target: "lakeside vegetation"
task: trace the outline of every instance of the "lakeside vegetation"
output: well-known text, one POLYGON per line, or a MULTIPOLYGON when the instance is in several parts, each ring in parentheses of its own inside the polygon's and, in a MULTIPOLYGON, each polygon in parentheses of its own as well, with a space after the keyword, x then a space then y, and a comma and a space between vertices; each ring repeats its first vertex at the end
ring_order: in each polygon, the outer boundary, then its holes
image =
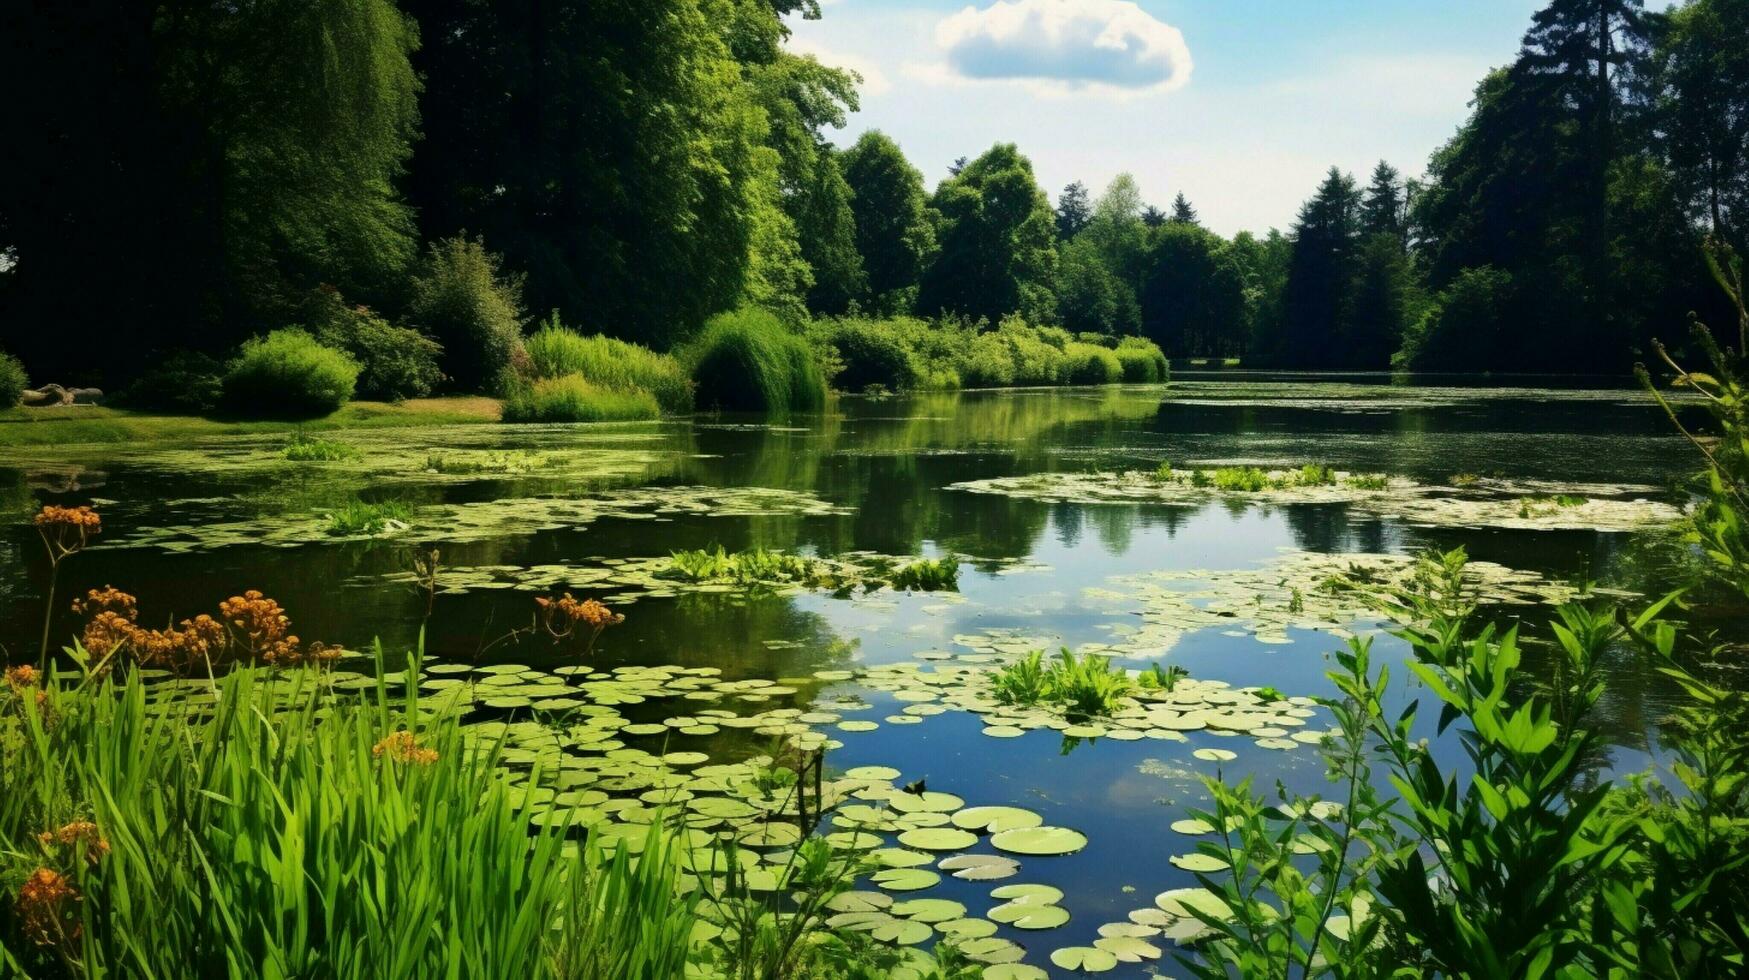
MULTIPOLYGON (((1749 0, 1687 0, 1653 13, 1636 0, 1551 0, 1534 15, 1517 58, 1479 81, 1470 117, 1415 181, 1382 161, 1365 187, 1334 167, 1285 233, 1217 235, 1183 194, 1159 210, 1122 174, 1098 197, 1076 182, 1051 201, 1015 143, 962 159, 933 187, 886 134, 831 141, 858 105, 860 76, 789 49, 786 18, 831 16, 826 0, 682 0, 553 6, 411 0, 317 0, 303 4, 155 5, 135 19, 71 4, 0 14, 0 84, 22 93, 0 195, 0 322, 28 324, 0 350, 0 448, 162 442, 164 454, 6 473, 0 611, 30 610, 28 649, 0 641, 0 974, 56 980, 127 976, 636 978, 646 980, 1014 980, 1167 968, 1202 977, 1725 977, 1749 974, 1749 698, 1735 678, 1749 593, 1749 326, 1741 256, 1749 250, 1749 0), (1250 367, 1624 373, 1628 365, 1693 453, 1698 478, 1672 487, 1419 472, 1493 468, 1492 443, 1450 460, 1425 419, 1406 419, 1421 470, 1345 471, 1278 420, 1307 405, 1243 404, 1271 445, 1217 452, 1207 405, 1168 411, 1169 357, 1250 367), (368 655, 306 636, 263 590, 140 600, 87 574, 153 576, 171 554, 197 588, 292 557, 318 551, 297 587, 419 641, 368 655), (1278 660, 1251 683, 1152 660, 1194 633, 1193 667, 1241 647, 1341 636, 1320 698, 1278 660), (1129 548, 1131 526, 1096 504, 1124 505, 1172 532, 1200 507, 1221 516, 1178 545, 1240 554, 1250 524, 1275 556, 1234 572, 1129 548), (1589 562, 1649 528, 1685 583, 1662 597, 1591 583, 1589 562), (1635 702, 1633 738, 1658 733, 1642 775, 1618 771, 1604 711, 1616 676, 1666 681, 1682 700, 1635 702), (1136 836, 1054 825, 1081 806, 1208 802, 1136 836), (1072 943, 1051 941, 1094 880, 1050 865, 1095 846, 1100 908, 1140 902, 1072 943), (1054 761, 1103 740, 1122 772, 1015 778, 1033 759, 990 748, 1024 738, 1054 761), (448 443, 328 438, 346 429, 521 423, 448 443), (1018 393, 953 429, 948 391, 1074 386, 1104 391, 1018 393), (1507 531, 1544 534, 1522 569, 1452 544, 1462 528, 1504 550, 1507 531), (1320 758, 1330 793, 1304 795, 1258 754, 1320 758), (722 412, 758 416, 596 432, 561 427, 722 412), (945 717, 925 739, 851 745, 843 740, 945 717), (1151 894, 1143 851, 1197 883, 1151 894), (265 435, 218 460, 182 444, 223 435, 265 435), (1579 582, 1556 573, 1569 536, 1586 535, 1579 582), (674 619, 607 653, 652 605, 674 619), (1026 593, 995 577, 1055 570, 1069 574, 1026 593), (866 396, 867 415, 828 412, 836 393, 866 396), (1374 648, 1402 649, 1409 686, 1374 648)), ((1359 402, 1344 428, 1377 452, 1385 406, 1359 402)))

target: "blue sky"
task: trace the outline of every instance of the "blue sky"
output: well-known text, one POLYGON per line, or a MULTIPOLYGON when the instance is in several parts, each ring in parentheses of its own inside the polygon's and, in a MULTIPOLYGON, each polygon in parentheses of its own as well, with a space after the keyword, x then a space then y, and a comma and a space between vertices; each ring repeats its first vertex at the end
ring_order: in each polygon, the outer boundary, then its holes
POLYGON ((1148 200, 1163 207, 1181 190, 1193 201, 1207 225, 1222 233, 1288 226, 1298 206, 1332 163, 1363 177, 1381 157, 1410 174, 1421 174, 1429 154, 1464 120, 1474 85, 1489 68, 1509 62, 1538 3, 1529 0, 1032 0, 827 0, 821 21, 793 23, 792 48, 864 73, 863 108, 836 140, 847 146, 864 128, 879 128, 898 140, 932 186, 958 156, 974 156, 998 141, 1018 142, 1053 198, 1064 184, 1079 178, 1096 192, 1120 171, 1135 174, 1148 200))

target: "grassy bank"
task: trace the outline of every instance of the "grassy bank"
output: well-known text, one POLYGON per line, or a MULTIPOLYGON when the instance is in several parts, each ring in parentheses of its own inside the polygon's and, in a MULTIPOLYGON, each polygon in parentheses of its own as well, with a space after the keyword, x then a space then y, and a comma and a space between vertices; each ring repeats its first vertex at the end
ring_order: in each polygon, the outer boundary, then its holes
POLYGON ((500 405, 497 399, 482 397, 410 399, 399 403, 361 401, 349 403, 327 417, 301 423, 274 421, 237 421, 178 415, 165 415, 96 406, 77 406, 49 409, 16 408, 0 412, 0 448, 8 447, 181 440, 230 435, 488 423, 499 421, 500 405))

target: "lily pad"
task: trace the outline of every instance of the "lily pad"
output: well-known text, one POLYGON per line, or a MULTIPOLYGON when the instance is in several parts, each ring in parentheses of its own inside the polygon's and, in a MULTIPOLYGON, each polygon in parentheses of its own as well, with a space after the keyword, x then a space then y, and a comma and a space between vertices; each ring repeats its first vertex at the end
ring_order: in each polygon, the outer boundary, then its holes
POLYGON ((1006 830, 1036 827, 1043 823, 1042 817, 1031 811, 1016 807, 998 806, 981 806, 964 809, 954 813, 952 820, 955 826, 984 833, 996 833, 1006 830))
POLYGON ((1112 953, 1093 947, 1064 947, 1052 952, 1050 958, 1053 964, 1063 969, 1092 973, 1106 972, 1115 968, 1118 962, 1117 957, 1112 953))
POLYGON ((991 839, 992 845, 1002 851, 1026 855, 1062 855, 1076 852, 1086 847, 1087 839, 1083 834, 1067 828, 1043 826, 1009 830, 995 834, 991 839))

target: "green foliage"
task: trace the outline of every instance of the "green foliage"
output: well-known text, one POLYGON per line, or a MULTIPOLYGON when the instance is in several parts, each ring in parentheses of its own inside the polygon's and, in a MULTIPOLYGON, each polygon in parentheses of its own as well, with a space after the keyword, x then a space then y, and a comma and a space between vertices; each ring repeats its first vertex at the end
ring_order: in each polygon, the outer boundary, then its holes
POLYGON ((1331 467, 1321 464, 1306 464, 1291 475, 1290 482, 1297 486, 1331 486, 1336 484, 1337 480, 1336 473, 1331 467))
POLYGON ((919 282, 937 252, 933 212, 929 207, 922 174, 908 162, 897 144, 880 131, 869 130, 839 158, 846 182, 851 187, 857 249, 861 256, 870 296, 869 309, 886 316, 910 312, 916 302, 919 282))
POLYGON ((1214 487, 1218 490, 1240 492, 1255 492, 1271 487, 1272 481, 1265 471, 1255 467, 1224 467, 1216 470, 1212 477, 1214 487))
POLYGON ((563 326, 555 313, 525 341, 531 375, 537 379, 553 379, 575 374, 596 386, 626 392, 648 391, 665 411, 679 413, 692 407, 692 384, 678 360, 670 355, 656 353, 638 345, 600 335, 585 337, 563 326))
POLYGON ((1103 346, 1077 342, 1073 342, 1065 346, 1063 354, 1065 366, 1059 376, 1071 384, 1086 385, 1098 385, 1118 383, 1124 381, 1124 366, 1115 352, 1103 346))
POLYGON ((1175 688, 1178 681, 1189 676, 1189 671, 1181 665, 1174 664, 1164 668, 1156 661, 1149 669, 1140 672, 1136 679, 1138 686, 1144 689, 1170 692, 1175 688))
POLYGON ((1000 669, 993 675, 991 684, 993 696, 1001 703, 1020 706, 1032 706, 1048 699, 1050 692, 1048 674, 1043 662, 1043 651, 1032 651, 1000 669))
POLYGON ((1118 708, 1120 699, 1133 687, 1128 673, 1112 665, 1108 658, 1089 652, 1078 659, 1065 648, 1061 650, 1057 658, 1046 663, 1041 651, 1034 651, 997 671, 992 680, 993 695, 1002 703, 1020 705, 1047 703, 1057 706, 1069 715, 1089 717, 1109 715, 1118 708))
POLYGON ((894 590, 909 591, 957 591, 960 562, 955 558, 949 557, 940 559, 920 559, 900 567, 893 572, 888 583, 894 590))
POLYGON ((434 243, 426 260, 423 274, 413 281, 414 295, 409 312, 411 320, 443 346, 442 368, 456 391, 477 392, 501 387, 501 378, 522 352, 521 277, 503 277, 498 257, 486 251, 483 240, 458 236, 434 243))
POLYGON ((1504 337, 1511 326, 1508 299, 1513 284, 1506 273, 1488 266, 1464 269, 1450 286, 1441 292, 1420 319, 1405 332, 1400 351, 1393 357, 1393 365, 1413 370, 1476 370, 1498 365, 1504 337))
POLYGON ((564 423, 650 420, 659 417, 662 408, 653 395, 642 389, 625 390, 598 386, 577 375, 567 375, 562 377, 515 383, 502 403, 502 419, 512 423, 564 423))
POLYGON ((245 342, 236 358, 231 361, 222 380, 222 403, 228 411, 247 418, 300 419, 324 416, 336 411, 351 398, 361 368, 349 354, 323 346, 303 330, 282 329, 245 342))
POLYGON ((192 415, 208 414, 218 408, 222 400, 225 365, 220 361, 200 352, 177 350, 156 361, 121 393, 119 401, 130 408, 148 411, 192 415))
POLYGON ((942 215, 939 229, 940 253, 926 273, 918 303, 919 313, 947 313, 992 320, 1014 313, 1036 323, 1050 320, 1054 309, 1053 285, 1057 263, 1055 217, 1045 193, 1036 185, 1030 161, 1012 144, 998 144, 937 188, 931 204, 942 215))
POLYGON ((800 556, 758 547, 734 553, 726 552, 720 545, 714 550, 672 551, 669 568, 664 575, 690 582, 728 582, 745 585, 793 583, 815 584, 822 576, 814 561, 800 556))
POLYGON ((696 400, 700 408, 775 413, 818 410, 825 404, 826 388, 823 373, 809 344, 767 312, 748 308, 712 317, 699 337, 690 344, 682 360, 690 364, 696 400))
POLYGON ((304 308, 304 325, 321 344, 350 353, 361 367, 356 393, 362 398, 396 401, 427 396, 444 380, 438 365, 443 353, 442 346, 416 330, 392 325, 364 306, 347 306, 336 289, 322 288, 314 292, 304 308))
POLYGON ((1136 337, 1123 337, 1114 350, 1123 371, 1122 380, 1129 383, 1162 383, 1169 380, 1169 362, 1157 344, 1152 341, 1136 337))
POLYGON ((895 329, 882 322, 846 319, 831 322, 822 335, 842 366, 832 382, 837 389, 848 391, 860 391, 877 386, 891 392, 916 387, 919 374, 907 342, 907 334, 914 335, 918 328, 928 330, 927 325, 919 323, 907 328, 895 329))
POLYGON ((0 350, 0 409, 10 408, 19 404, 23 391, 28 385, 28 379, 22 362, 10 354, 0 350))
POLYGON ((413 511, 410 506, 399 501, 367 502, 353 499, 329 514, 328 534, 339 536, 375 535, 389 529, 395 524, 406 525, 413 519, 413 511))
POLYGON ((1246 350, 1245 281, 1242 267, 1221 237, 1193 223, 1170 222, 1158 230, 1144 259, 1148 272, 1141 293, 1141 333, 1161 347, 1176 354, 1229 356, 1246 350))
POLYGON ((1141 326, 1141 313, 1134 290, 1108 266, 1093 236, 1083 236, 1062 244, 1054 288, 1057 299, 1057 314, 1063 324, 1073 331, 1113 335, 1136 332, 1141 326))
POLYGON ((784 212, 780 168, 800 156, 790 118, 775 115, 792 91, 812 105, 819 88, 778 63, 784 29, 775 5, 679 0, 569 7, 561 16, 549 7, 478 7, 414 0, 408 10, 420 22, 426 111, 420 153, 412 162, 408 191, 428 237, 481 232, 515 269, 527 272, 526 297, 532 310, 558 309, 566 322, 608 325, 619 336, 663 348, 695 331, 709 315, 745 299, 797 308, 809 285, 792 218, 784 212))
POLYGON ((687 957, 696 901, 681 894, 679 857, 668 838, 655 830, 635 861, 626 846, 609 858, 593 843, 571 844, 560 820, 530 827, 537 801, 513 790, 491 747, 464 740, 454 721, 431 721, 411 682, 404 691, 383 684, 328 709, 325 685, 312 673, 275 677, 264 669, 242 669, 216 680, 209 711, 167 710, 140 679, 47 683, 44 703, 1 689, 0 831, 10 848, 0 864, 0 883, 11 896, 39 864, 66 876, 81 898, 67 905, 65 927, 80 934, 77 943, 40 946, 21 937, 10 900, 0 912, 0 961, 29 976, 227 975, 244 956, 254 970, 286 976, 633 976, 679 980, 687 957), (37 845, 37 835, 83 820, 92 822, 109 850, 91 861, 83 843, 37 845), (433 755, 406 763, 372 748, 397 731, 433 755))
POLYGON ((1383 474, 1355 474, 1347 477, 1344 482, 1347 486, 1355 489, 1371 491, 1381 491, 1389 488, 1390 478, 1383 474))
POLYGON ((67 328, 103 341, 68 345, 55 329, 29 340, 27 359, 45 377, 100 371, 120 382, 139 371, 142 352, 200 343, 210 352, 232 347, 261 325, 285 323, 305 290, 325 280, 359 295, 394 286, 417 249, 411 213, 395 192, 416 131, 418 81, 410 62, 418 32, 391 0, 203 5, 132 20, 107 17, 90 8, 20 10, 0 25, 0 85, 15 91, 32 78, 46 96, 8 117, 8 184, 32 193, 7 195, 7 238, 21 256, 2 321, 47 323, 76 296, 79 310, 67 328), (91 289, 91 272, 106 268, 104 288, 91 289))
POLYGON ((286 460, 296 462, 319 462, 338 461, 357 457, 360 453, 357 449, 346 443, 318 438, 308 437, 299 432, 282 450, 281 454, 286 460))

